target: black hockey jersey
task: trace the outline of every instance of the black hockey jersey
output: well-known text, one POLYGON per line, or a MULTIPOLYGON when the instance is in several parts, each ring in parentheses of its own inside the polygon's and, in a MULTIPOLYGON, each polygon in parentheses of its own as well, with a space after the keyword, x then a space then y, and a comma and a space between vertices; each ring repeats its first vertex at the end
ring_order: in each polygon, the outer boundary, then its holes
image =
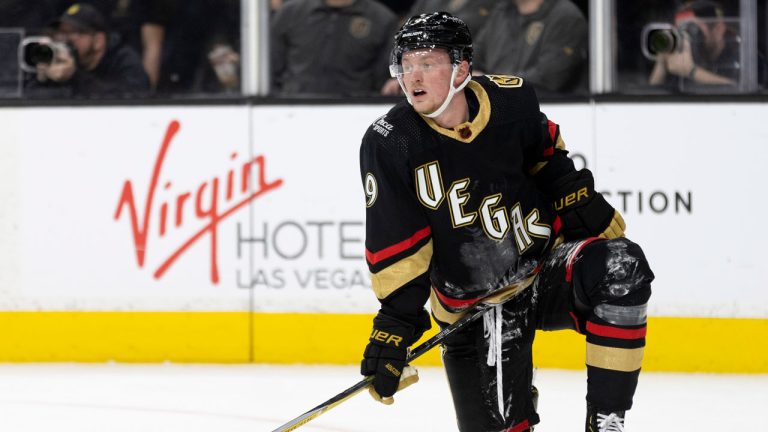
POLYGON ((441 128, 431 119, 420 115, 404 100, 370 126, 363 139, 360 152, 361 173, 366 199, 366 257, 375 293, 384 304, 406 291, 409 304, 398 306, 398 315, 415 315, 425 302, 431 286, 443 307, 455 310, 505 285, 508 277, 522 265, 543 255, 558 233, 560 221, 545 186, 574 171, 559 133, 559 127, 541 114, 534 90, 519 77, 489 75, 473 78, 465 89, 472 119, 452 129, 441 128))

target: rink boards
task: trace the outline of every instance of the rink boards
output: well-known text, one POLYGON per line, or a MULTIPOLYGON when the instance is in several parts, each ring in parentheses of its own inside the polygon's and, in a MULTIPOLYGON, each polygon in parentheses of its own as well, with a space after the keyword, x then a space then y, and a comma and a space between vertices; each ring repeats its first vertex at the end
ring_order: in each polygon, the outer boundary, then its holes
MULTIPOLYGON (((364 260, 364 196, 358 170, 358 148, 363 131, 388 108, 379 106, 295 106, 4 108, 0 117, 0 304, 0 361, 120 361, 353 363, 358 360, 378 304, 371 292, 364 260)), ((768 276, 760 270, 768 255, 759 218, 768 210, 760 187, 768 182, 763 165, 768 158, 766 104, 641 104, 597 103, 543 106, 543 110, 559 125, 576 164, 594 170, 597 184, 628 222, 628 236, 643 246, 657 276, 651 305, 646 370, 768 372, 768 276)), ((571 332, 537 335, 536 362, 541 367, 583 368, 583 338, 571 332)), ((437 351, 424 362, 438 364, 437 351)))

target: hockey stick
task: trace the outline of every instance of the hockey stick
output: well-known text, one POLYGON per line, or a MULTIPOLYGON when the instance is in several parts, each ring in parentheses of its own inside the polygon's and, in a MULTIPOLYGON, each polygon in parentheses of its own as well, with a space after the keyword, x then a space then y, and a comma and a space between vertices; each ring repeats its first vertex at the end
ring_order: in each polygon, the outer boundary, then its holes
MULTIPOLYGON (((526 272, 526 276, 518 278, 516 282, 510 284, 488 296, 480 300, 467 310, 466 314, 409 352, 406 362, 408 364, 424 354, 440 343, 448 336, 465 327, 479 318, 490 308, 504 303, 513 298, 530 284, 531 280, 535 277, 537 272, 537 268, 526 272)), ((369 376, 321 404, 279 427, 271 432, 287 432, 292 431, 300 427, 329 410, 354 396, 369 386, 373 380, 373 376, 369 376)))

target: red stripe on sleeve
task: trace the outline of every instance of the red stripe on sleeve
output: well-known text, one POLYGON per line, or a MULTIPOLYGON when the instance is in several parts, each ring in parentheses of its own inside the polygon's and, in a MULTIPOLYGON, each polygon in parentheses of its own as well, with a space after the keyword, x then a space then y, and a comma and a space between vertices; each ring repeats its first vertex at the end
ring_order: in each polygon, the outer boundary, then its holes
POLYGON ((556 141, 557 133, 557 124, 553 122, 550 120, 548 120, 548 128, 550 136, 551 139, 553 143, 556 141))
POLYGON ((545 149, 542 154, 544 155, 542 156, 552 156, 554 153, 554 146, 550 146, 545 149))
POLYGON ((385 248, 377 252, 371 252, 366 247, 366 257, 368 262, 372 265, 374 265, 381 261, 391 257, 411 247, 431 234, 431 228, 428 226, 416 232, 416 233, 409 238, 393 245, 385 248))
POLYGON ((637 329, 625 329, 602 325, 587 321, 586 328, 587 332, 594 335, 619 339, 640 339, 646 336, 647 329, 645 326, 637 329))

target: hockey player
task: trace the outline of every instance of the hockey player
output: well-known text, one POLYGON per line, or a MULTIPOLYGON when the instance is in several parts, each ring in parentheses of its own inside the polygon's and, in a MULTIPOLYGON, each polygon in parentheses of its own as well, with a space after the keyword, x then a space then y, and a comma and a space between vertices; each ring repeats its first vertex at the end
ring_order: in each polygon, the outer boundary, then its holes
POLYGON ((431 325, 424 307, 429 298, 432 315, 441 328, 455 321, 475 301, 522 278, 528 286, 509 301, 490 310, 483 318, 444 341, 443 356, 460 431, 529 431, 538 421, 532 384, 532 346, 535 330, 571 329, 586 335, 587 391, 586 431, 623 431, 625 411, 631 408, 645 346, 646 310, 653 275, 639 246, 623 237, 623 217, 595 190, 591 171, 574 169, 557 125, 540 112, 536 95, 524 78, 492 75, 471 78, 472 40, 466 24, 446 12, 410 17, 396 35, 390 69, 407 98, 373 123, 362 140, 360 162, 367 209, 366 257, 374 291, 381 303, 361 366, 362 375, 374 375, 371 393, 379 402, 392 403, 394 392, 417 379, 405 362, 407 350, 431 325))

